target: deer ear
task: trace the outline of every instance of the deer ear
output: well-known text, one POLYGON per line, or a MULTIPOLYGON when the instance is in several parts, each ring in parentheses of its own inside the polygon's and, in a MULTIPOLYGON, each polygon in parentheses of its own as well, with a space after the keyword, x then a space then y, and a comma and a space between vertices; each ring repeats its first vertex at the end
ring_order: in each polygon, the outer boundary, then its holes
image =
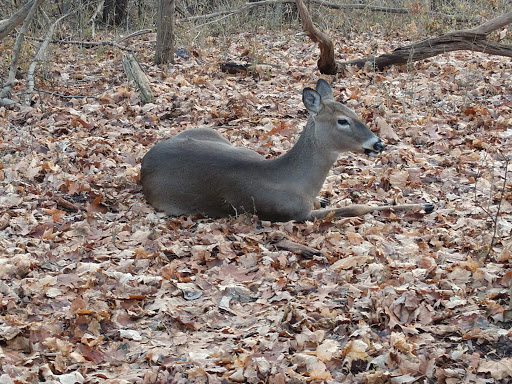
POLYGON ((319 79, 317 82, 316 86, 316 90, 321 96, 324 100, 328 99, 333 100, 334 98, 333 92, 331 87, 328 82, 323 79, 319 79))
POLYGON ((323 108, 322 103, 322 96, 316 91, 311 88, 308 87, 303 90, 303 102, 309 112, 313 113, 317 113, 323 108))

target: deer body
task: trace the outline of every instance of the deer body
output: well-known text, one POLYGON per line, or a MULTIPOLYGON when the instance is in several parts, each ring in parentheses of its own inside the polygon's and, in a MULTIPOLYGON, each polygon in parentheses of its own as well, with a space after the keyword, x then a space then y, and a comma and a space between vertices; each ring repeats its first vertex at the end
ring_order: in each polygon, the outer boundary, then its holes
POLYGON ((339 216, 351 216, 370 212, 377 207, 355 206, 357 213, 351 208, 313 210, 314 203, 329 171, 340 153, 346 151, 360 152, 375 155, 383 149, 383 144, 356 116, 350 109, 335 101, 329 83, 319 79, 315 90, 305 87, 303 94, 303 102, 311 114, 299 139, 290 151, 278 158, 269 160, 247 148, 234 146, 214 130, 206 128, 188 130, 156 145, 142 158, 141 179, 146 199, 156 208, 171 216, 201 214, 211 217, 222 217, 247 213, 255 213, 262 219, 277 221, 297 220, 301 221, 325 216, 332 213, 339 216))

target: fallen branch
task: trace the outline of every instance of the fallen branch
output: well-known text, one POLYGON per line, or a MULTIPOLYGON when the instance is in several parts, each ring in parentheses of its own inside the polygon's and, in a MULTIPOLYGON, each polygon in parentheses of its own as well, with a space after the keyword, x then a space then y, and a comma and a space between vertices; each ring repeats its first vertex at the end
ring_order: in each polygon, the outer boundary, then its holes
POLYGON ((460 50, 467 50, 502 56, 512 57, 512 46, 500 44, 487 40, 486 36, 493 31, 512 23, 512 12, 508 12, 489 21, 475 28, 450 32, 441 36, 424 40, 417 43, 395 49, 392 53, 386 54, 379 56, 372 56, 360 59, 337 63, 338 68, 337 71, 342 73, 349 64, 361 68, 368 63, 376 69, 381 70, 391 65, 399 65, 424 59, 448 52, 460 50))
POLYGON ((345 71, 346 67, 352 65, 362 69, 365 65, 370 65, 377 70, 381 70, 391 65, 400 64, 421 60, 451 51, 462 50, 468 50, 503 56, 512 57, 512 46, 500 44, 486 39, 487 35, 496 30, 505 27, 512 22, 512 11, 490 20, 474 28, 450 32, 441 36, 424 40, 417 43, 395 49, 392 53, 369 57, 343 62, 335 62, 333 43, 327 35, 320 31, 312 24, 309 13, 302 0, 296 0, 304 30, 313 42, 319 42, 320 56, 318 63, 319 71, 324 74, 333 74, 345 71))
POLYGON ((129 80, 134 82, 140 92, 141 102, 145 104, 154 102, 155 99, 152 93, 150 85, 148 80, 146 76, 140 66, 134 55, 130 54, 127 54, 122 57, 122 64, 126 74, 129 80))
POLYGON ((315 256, 321 255, 321 252, 317 249, 297 243, 286 239, 284 239, 274 244, 277 248, 289 251, 293 253, 301 255, 307 258, 311 258, 315 256))
MULTIPOLYGON (((85 48, 89 48, 106 45, 115 47, 124 51, 135 52, 137 51, 135 49, 126 47, 121 45, 117 42, 113 41, 83 41, 63 40, 51 40, 50 42, 53 44, 62 44, 79 45, 85 48)), ((33 38, 33 40, 38 41, 43 41, 43 39, 33 38)))
POLYGON ((145 30, 140 30, 132 33, 117 40, 118 45, 119 44, 124 41, 128 40, 137 36, 153 32, 153 29, 143 29, 145 30))
POLYGON ((0 106, 13 107, 21 107, 21 104, 13 100, 6 98, 0 98, 0 106))
MULTIPOLYGON (((57 92, 49 91, 41 89, 34 87, 34 90, 38 92, 65 99, 81 99, 86 98, 99 99, 99 97, 98 96, 84 95, 67 95, 57 92)), ((106 91, 102 91, 100 94, 104 93, 106 91)))

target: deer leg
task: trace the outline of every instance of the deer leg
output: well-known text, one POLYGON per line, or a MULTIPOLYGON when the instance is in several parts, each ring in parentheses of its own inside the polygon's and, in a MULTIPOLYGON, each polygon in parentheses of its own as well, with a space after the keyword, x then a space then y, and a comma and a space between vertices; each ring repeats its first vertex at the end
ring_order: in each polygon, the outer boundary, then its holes
POLYGON ((316 197, 314 202, 313 207, 314 210, 324 208, 328 205, 329 205, 329 201, 326 199, 318 197, 316 197))
POLYGON ((364 215, 371 212, 387 210, 402 211, 413 210, 423 210, 427 213, 431 213, 434 209, 434 205, 426 203, 427 204, 411 204, 395 205, 373 206, 356 204, 341 208, 334 208, 313 210, 310 214, 310 219, 319 218, 324 218, 328 216, 339 217, 355 217, 364 215))

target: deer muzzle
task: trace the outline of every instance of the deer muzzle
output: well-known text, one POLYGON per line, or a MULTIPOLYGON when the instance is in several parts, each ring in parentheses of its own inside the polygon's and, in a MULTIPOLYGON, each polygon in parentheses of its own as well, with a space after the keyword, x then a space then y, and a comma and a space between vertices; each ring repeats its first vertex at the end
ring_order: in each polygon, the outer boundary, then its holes
POLYGON ((378 141, 373 144, 372 148, 365 148, 364 151, 366 155, 371 156, 376 156, 381 152, 382 152, 385 146, 384 145, 380 139, 378 141))

